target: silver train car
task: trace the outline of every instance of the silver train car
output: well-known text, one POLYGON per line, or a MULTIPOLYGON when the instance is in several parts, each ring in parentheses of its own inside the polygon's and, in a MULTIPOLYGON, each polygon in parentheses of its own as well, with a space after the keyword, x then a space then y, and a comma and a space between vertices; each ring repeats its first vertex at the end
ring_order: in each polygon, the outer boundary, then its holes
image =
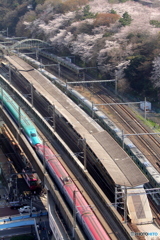
POLYGON ((69 69, 77 74, 80 74, 83 70, 83 68, 79 67, 66 59, 61 57, 56 56, 55 54, 51 53, 41 50, 40 52, 39 50, 39 55, 47 58, 58 63, 63 66, 67 68, 68 69, 69 69))

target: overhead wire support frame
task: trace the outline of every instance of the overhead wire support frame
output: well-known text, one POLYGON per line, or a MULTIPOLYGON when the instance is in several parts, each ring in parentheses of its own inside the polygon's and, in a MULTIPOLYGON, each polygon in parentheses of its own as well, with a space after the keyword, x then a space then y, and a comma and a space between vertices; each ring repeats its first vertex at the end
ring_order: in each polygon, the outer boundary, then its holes
MULTIPOLYGON (((104 106, 109 105, 107 106, 114 105, 125 105, 136 104, 140 104, 143 102, 141 101, 137 102, 127 102, 113 103, 95 104, 92 102, 92 113, 93 111, 93 107, 96 106, 104 106)), ((145 96, 144 103, 144 117, 146 121, 146 98, 145 96)))
MULTIPOLYGON (((112 80, 98 80, 86 81, 82 81, 70 82, 66 81, 66 91, 67 93, 68 84, 77 84, 90 83, 95 83, 99 82, 97 83, 106 82, 115 82, 118 80, 114 79, 110 79, 112 80)), ((115 88, 115 93, 116 91, 116 86, 115 88)))
POLYGON ((122 147, 124 150, 124 140, 125 136, 132 136, 136 135, 134 136, 147 135, 159 135, 160 133, 160 132, 148 133, 138 133, 128 134, 124 134, 124 130, 122 130, 122 147))

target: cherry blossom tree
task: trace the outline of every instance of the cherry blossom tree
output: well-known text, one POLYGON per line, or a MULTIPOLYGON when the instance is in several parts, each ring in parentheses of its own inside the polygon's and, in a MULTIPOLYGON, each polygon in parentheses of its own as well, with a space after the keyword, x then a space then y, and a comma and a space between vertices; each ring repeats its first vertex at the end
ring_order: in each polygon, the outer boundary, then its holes
POLYGON ((152 81, 155 88, 160 88, 160 56, 159 56, 155 57, 155 58, 153 62, 153 69, 152 73, 151 80, 152 81))

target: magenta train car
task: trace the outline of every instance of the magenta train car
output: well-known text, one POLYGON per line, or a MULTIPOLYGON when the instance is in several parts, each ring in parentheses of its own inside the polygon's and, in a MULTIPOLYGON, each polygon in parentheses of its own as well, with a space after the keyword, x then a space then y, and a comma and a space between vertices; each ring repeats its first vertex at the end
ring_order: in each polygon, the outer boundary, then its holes
POLYGON ((94 213, 89 205, 77 187, 73 182, 71 178, 68 175, 68 174, 55 155, 51 150, 51 149, 46 146, 40 145, 42 144, 36 144, 35 147, 38 156, 42 159, 46 161, 46 166, 48 169, 52 177, 53 177, 61 191, 62 194, 64 194, 70 206, 73 208, 73 204, 75 203, 76 213, 77 218, 79 222, 83 228, 87 236, 92 240, 110 240, 110 238, 106 231, 104 229, 94 213), (75 194, 75 200, 74 197, 74 192, 75 194))

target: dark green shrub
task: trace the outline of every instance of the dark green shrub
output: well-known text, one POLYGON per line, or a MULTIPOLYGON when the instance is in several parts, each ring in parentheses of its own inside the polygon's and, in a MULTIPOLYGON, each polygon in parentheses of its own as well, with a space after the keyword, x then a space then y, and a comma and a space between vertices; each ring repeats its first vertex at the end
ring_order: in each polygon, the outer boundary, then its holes
POLYGON ((160 28, 160 22, 156 20, 150 20, 150 24, 153 25, 155 26, 153 27, 160 28))
POLYGON ((110 13, 114 14, 118 14, 117 13, 114 9, 111 9, 110 13))
POLYGON ((122 17, 122 18, 119 19, 119 22, 123 25, 121 26, 126 26, 131 24, 132 20, 131 16, 126 12, 125 12, 122 17))
POLYGON ((90 11, 90 6, 88 5, 86 5, 83 10, 83 19, 91 19, 96 17, 98 15, 91 12, 90 11))

